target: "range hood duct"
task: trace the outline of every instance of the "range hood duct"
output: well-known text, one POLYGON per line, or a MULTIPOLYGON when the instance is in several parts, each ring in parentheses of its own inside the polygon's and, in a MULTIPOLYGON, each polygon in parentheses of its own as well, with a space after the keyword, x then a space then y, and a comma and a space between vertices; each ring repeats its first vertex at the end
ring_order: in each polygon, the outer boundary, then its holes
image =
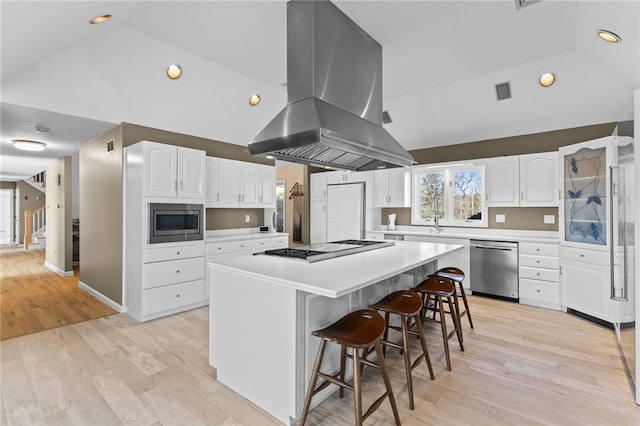
POLYGON ((353 170, 368 170, 413 165, 414 159, 382 126, 382 47, 330 1, 313 1, 293 0, 287 3, 287 74, 288 104, 248 145, 249 153, 256 155, 271 156, 278 159, 330 168, 353 170))

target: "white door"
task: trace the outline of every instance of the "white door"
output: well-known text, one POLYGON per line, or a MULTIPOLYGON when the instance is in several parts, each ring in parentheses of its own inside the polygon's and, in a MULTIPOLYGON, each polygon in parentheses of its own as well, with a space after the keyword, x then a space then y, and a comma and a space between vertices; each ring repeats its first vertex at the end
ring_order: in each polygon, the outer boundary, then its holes
POLYGON ((240 203, 240 162, 236 160, 224 159, 220 158, 219 163, 219 207, 238 207, 240 203))
POLYGON ((252 163, 241 162, 241 206, 246 207, 258 207, 259 203, 259 176, 258 169, 259 165, 252 163))
POLYGON ((364 195, 364 186, 361 182, 356 184, 328 185, 327 210, 327 241, 337 241, 347 239, 362 239, 364 228, 363 207, 364 195))
POLYGON ((499 157, 486 160, 485 164, 486 192, 486 196, 487 206, 498 206, 502 207, 511 206, 519 206, 519 156, 510 156, 506 157, 499 157))
POLYGON ((13 190, 8 189, 0 190, 0 244, 8 244, 13 242, 13 190))
POLYGON ((264 165, 259 167, 259 171, 260 207, 265 208, 276 208, 275 195, 276 173, 275 167, 266 165, 264 165))
POLYGON ((558 153, 555 152, 521 155, 519 168, 520 172, 520 185, 521 197, 520 206, 558 206, 558 153))
POLYGON ((151 142, 144 142, 144 158, 145 180, 145 196, 175 197, 177 193, 177 149, 175 146, 151 142))
POLYGON ((327 241, 327 221, 326 202, 322 201, 310 203, 310 244, 323 243, 327 241))
POLYGON ((205 198, 205 193, 204 177, 205 173, 205 152, 203 151, 180 147, 177 152, 178 164, 178 196, 185 198, 205 198))
POLYGON ((374 207, 387 207, 389 204, 389 170, 378 170, 374 172, 374 207))
POLYGON ((387 171, 388 177, 389 207, 411 207, 410 202, 411 197, 410 190, 410 184, 411 174, 404 168, 396 168, 387 171))
POLYGON ((219 197, 219 158, 207 156, 205 160, 205 179, 206 207, 218 207, 219 197))

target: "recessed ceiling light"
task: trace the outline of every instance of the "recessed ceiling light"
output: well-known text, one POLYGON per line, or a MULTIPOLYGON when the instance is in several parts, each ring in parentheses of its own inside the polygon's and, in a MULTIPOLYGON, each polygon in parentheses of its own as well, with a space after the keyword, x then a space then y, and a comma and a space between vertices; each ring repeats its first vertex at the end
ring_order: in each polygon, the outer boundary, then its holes
POLYGON ((180 65, 176 64, 171 64, 167 69, 167 75, 170 79, 174 80, 180 78, 180 77, 182 73, 182 69, 180 65))
POLYGON ((251 106, 255 106, 259 104, 260 100, 261 100, 260 95, 256 94, 255 94, 250 97, 249 103, 251 106))
POLYGON ((29 140, 12 140, 13 145, 18 149, 29 151, 41 151, 46 148, 46 144, 42 142, 35 141, 29 140))
POLYGON ((90 20, 89 23, 92 24, 99 24, 105 22, 110 19, 111 19, 112 15, 108 14, 103 15, 97 16, 90 20))
POLYGON ((600 38, 608 42, 613 43, 617 43, 621 42, 621 37, 614 33, 610 31, 600 29, 597 33, 600 38))
POLYGON ((548 87, 555 83, 556 77, 554 73, 545 73, 540 76, 539 81, 540 85, 544 87, 548 87))

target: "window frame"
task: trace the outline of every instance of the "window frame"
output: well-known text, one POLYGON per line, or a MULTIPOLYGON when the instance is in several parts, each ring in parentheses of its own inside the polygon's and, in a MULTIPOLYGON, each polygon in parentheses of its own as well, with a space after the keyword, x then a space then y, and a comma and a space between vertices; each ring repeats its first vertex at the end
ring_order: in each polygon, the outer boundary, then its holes
POLYGON ((421 209, 420 180, 420 175, 428 173, 439 173, 444 172, 445 179, 444 186, 444 218, 439 220, 439 226, 485 228, 488 226, 488 209, 485 197, 486 177, 485 168, 484 164, 470 163, 463 163, 465 164, 433 165, 415 166, 412 170, 411 225, 435 226, 435 221, 432 219, 422 219, 420 215, 421 209), (480 193, 482 202, 481 213, 481 219, 477 220, 470 219, 464 220, 457 220, 453 219, 455 198, 455 189, 452 183, 453 179, 454 173, 463 170, 480 170, 482 179, 482 183, 480 193))

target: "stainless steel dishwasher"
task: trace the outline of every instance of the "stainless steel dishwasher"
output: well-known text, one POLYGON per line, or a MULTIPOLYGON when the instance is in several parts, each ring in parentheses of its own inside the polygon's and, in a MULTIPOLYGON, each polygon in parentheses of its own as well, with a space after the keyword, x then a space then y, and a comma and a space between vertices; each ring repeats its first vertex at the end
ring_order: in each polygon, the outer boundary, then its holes
POLYGON ((471 240, 470 245, 471 289, 473 294, 485 295, 513 301, 518 301, 519 296, 518 289, 518 242, 471 240))

